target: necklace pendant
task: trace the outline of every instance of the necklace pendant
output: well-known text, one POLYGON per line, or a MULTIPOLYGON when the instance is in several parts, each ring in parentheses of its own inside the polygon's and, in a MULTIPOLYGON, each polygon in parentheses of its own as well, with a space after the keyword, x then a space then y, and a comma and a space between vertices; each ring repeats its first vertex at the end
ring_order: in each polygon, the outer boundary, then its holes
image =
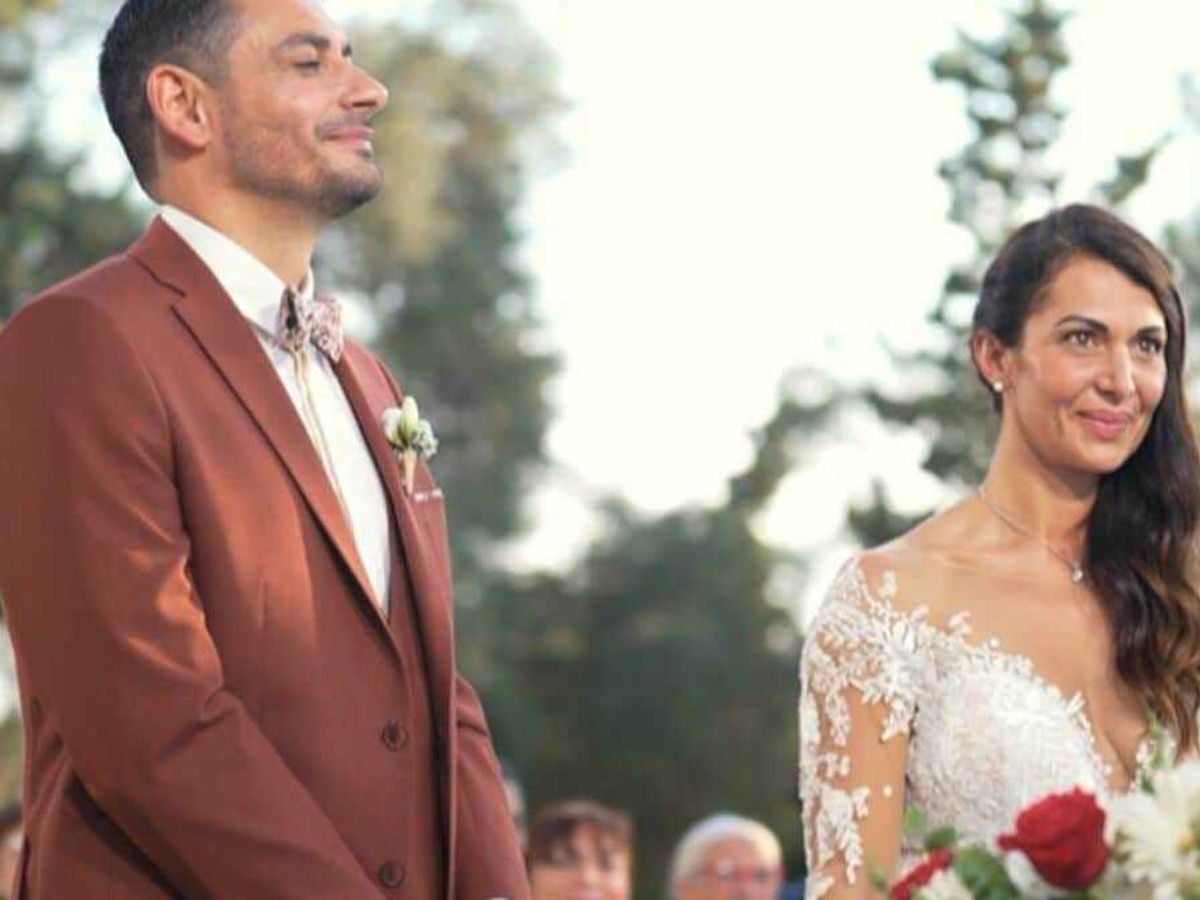
POLYGON ((1077 584, 1082 582, 1085 577, 1085 573, 1083 567, 1075 566, 1071 574, 1071 578, 1072 582, 1077 584))

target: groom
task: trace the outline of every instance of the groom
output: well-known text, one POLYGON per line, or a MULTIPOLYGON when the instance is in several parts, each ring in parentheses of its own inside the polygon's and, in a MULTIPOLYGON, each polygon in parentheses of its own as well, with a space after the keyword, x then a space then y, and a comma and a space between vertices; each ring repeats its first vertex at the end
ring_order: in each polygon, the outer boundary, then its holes
POLYGON ((385 411, 403 401, 395 381, 376 357, 341 336, 335 304, 314 297, 310 261, 321 226, 369 200, 381 186, 368 124, 387 102, 386 89, 355 66, 345 36, 311 0, 126 0, 106 37, 100 68, 105 108, 141 184, 164 211, 131 249, 44 293, 0 331, 0 581, 15 649, 26 737, 25 836, 16 896, 98 898, 525 898, 527 887, 487 726, 477 696, 455 669, 450 568, 442 495, 423 461, 410 482, 380 426, 385 411))

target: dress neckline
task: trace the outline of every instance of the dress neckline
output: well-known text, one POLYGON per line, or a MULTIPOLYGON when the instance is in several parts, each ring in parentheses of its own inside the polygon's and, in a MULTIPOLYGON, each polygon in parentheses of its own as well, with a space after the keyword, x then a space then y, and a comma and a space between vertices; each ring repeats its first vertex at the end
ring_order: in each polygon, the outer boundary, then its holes
MULTIPOLYGON (((1146 768, 1154 753, 1154 741, 1147 721, 1142 737, 1135 748, 1133 774, 1128 784, 1123 787, 1111 783, 1115 768, 1100 751, 1095 726, 1088 711, 1088 702, 1081 688, 1068 695, 1061 686, 1042 675, 1033 661, 1028 655, 1004 648, 998 637, 990 637, 982 645, 964 639, 962 643, 968 651, 983 653, 1002 663, 1007 663, 1006 668, 1029 681, 1050 698, 1076 726, 1084 738, 1090 762, 1098 783, 1108 795, 1117 796, 1130 793, 1140 785, 1146 773, 1146 768)), ((967 610, 959 614, 965 620, 971 617, 967 610)))
MULTIPOLYGON (((1083 738, 1097 783, 1108 796, 1118 796, 1131 793, 1140 786, 1157 749, 1149 721, 1135 750, 1134 773, 1128 784, 1122 788, 1111 783, 1115 767, 1101 754, 1095 728, 1089 713, 1087 700, 1081 688, 1068 695, 1064 689, 1041 673, 1030 656, 1005 647, 999 637, 993 635, 981 640, 968 638, 973 634, 970 609, 955 612, 942 627, 929 621, 929 605, 919 604, 909 613, 918 623, 940 639, 953 642, 955 646, 965 652, 1001 665, 1008 672, 1024 679, 1046 694, 1074 725, 1083 738)), ((895 609, 893 601, 898 589, 898 580, 894 570, 889 568, 883 571, 879 595, 895 609)), ((866 587, 866 575, 857 559, 858 576, 866 587)))

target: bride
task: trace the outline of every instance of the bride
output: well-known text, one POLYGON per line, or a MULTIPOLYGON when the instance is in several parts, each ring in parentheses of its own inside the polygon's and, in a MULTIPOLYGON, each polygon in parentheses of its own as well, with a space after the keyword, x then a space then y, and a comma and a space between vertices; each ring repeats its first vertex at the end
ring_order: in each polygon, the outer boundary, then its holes
POLYGON ((901 825, 907 804, 923 809, 933 824, 955 824, 965 840, 989 841, 1011 826, 1021 808, 1052 792, 1080 785, 1104 799, 1130 789, 1151 753, 1150 717, 1164 724, 1170 752, 1195 750, 1200 689, 1200 599, 1193 577, 1193 539, 1200 513, 1200 463, 1187 415, 1183 378, 1185 326, 1181 302, 1166 259, 1145 237, 1102 209, 1076 204, 1021 227, 1006 243, 986 273, 970 343, 973 360, 1000 416, 999 435, 986 478, 972 494, 893 542, 858 556, 842 569, 808 632, 802 663, 800 780, 810 897, 866 896, 875 870, 892 880, 914 862, 920 848, 905 843, 901 825))

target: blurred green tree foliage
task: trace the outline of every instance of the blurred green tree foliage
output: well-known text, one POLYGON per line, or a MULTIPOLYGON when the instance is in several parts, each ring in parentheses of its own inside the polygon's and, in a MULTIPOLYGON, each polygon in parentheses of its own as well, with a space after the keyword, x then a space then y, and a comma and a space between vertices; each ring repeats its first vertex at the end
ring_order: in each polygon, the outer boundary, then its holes
MULTIPOLYGON (((0 324, 40 288, 73 274, 127 245, 140 230, 144 217, 135 210, 125 188, 105 191, 86 186, 84 175, 86 148, 75 148, 66 153, 55 151, 46 135, 41 96, 36 81, 37 68, 48 41, 35 36, 34 26, 53 32, 56 18, 71 18, 72 8, 57 2, 20 2, 0 4, 0 114, 16 123, 11 139, 0 143, 0 293, 0 324)), ((73 31, 76 24, 73 18, 61 31, 73 31)))
POLYGON ((802 574, 804 562, 764 543, 753 530, 754 517, 769 501, 805 446, 799 436, 817 431, 825 421, 829 403, 802 404, 788 398, 757 435, 754 464, 729 482, 729 502, 712 509, 690 508, 655 517, 640 516, 615 499, 606 508, 606 533, 572 572, 496 582, 482 618, 502 686, 492 710, 497 739, 525 781, 534 804, 585 794, 632 812, 637 829, 637 897, 663 896, 671 848, 687 826, 713 812, 730 809, 765 821, 776 830, 796 870, 800 848, 796 799, 796 713, 798 633, 790 613, 770 600, 775 579, 802 574))
POLYGON ((339 283, 372 298, 380 329, 375 344, 438 428, 441 444, 437 474, 452 502, 453 538, 459 595, 468 611, 480 602, 480 575, 488 566, 488 550, 523 526, 521 500, 545 462, 544 439, 550 416, 546 387, 558 363, 543 337, 529 278, 517 259, 521 241, 520 207, 532 176, 558 158, 553 128, 563 104, 557 93, 551 59, 508 3, 446 3, 433 32, 415 32, 396 24, 355 31, 356 56, 391 89, 390 108, 378 119, 377 148, 390 180, 378 199, 330 230, 320 261, 339 283))
MULTIPOLYGON (((1193 380, 1200 364, 1197 360, 1196 338, 1200 336, 1198 325, 1200 321, 1200 207, 1188 220, 1172 223, 1167 227, 1165 235, 1165 246, 1179 268, 1180 288, 1190 314, 1192 372, 1193 380)), ((1200 131, 1200 75, 1195 73, 1183 80, 1182 89, 1186 126, 1194 133, 1200 131)))
POLYGON ((55 9, 59 4, 58 0, 0 0, 0 28, 11 28, 22 23, 29 14, 36 12, 55 9))

